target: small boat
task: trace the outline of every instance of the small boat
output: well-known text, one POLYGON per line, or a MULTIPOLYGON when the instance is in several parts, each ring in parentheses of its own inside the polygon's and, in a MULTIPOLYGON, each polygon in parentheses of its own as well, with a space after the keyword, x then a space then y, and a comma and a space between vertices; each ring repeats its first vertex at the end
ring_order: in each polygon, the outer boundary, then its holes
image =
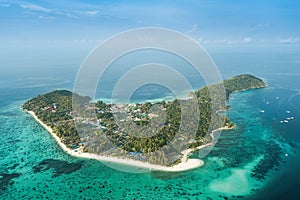
POLYGON ((285 123, 288 123, 288 120, 284 120, 285 123))
POLYGON ((287 120, 291 120, 291 118, 287 118, 287 120))
POLYGON ((266 104, 269 104, 269 101, 267 101, 266 104))
POLYGON ((293 120, 294 118, 295 117, 290 117, 290 120, 293 120))
POLYGON ((261 113, 264 113, 266 111, 262 110, 261 109, 261 113))
POLYGON ((285 121, 280 121, 280 123, 283 123, 285 121))
POLYGON ((278 95, 276 98, 277 99, 279 99, 278 95))
POLYGON ((288 114, 292 112, 288 110, 286 111, 288 114))

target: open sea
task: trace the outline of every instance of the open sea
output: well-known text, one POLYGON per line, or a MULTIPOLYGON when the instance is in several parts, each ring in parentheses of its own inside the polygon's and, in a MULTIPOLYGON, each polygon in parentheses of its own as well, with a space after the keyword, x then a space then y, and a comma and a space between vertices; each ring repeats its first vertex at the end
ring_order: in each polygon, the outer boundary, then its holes
MULTIPOLYGON (((282 52, 278 50, 271 53, 267 52, 245 52, 235 51, 228 53, 217 52, 212 49, 210 53, 220 70, 221 74, 224 79, 243 73, 250 73, 263 79, 269 84, 267 88, 242 92, 233 94, 229 104, 232 108, 226 113, 237 126, 235 130, 223 131, 217 144, 204 159, 205 163, 203 167, 191 171, 176 173, 155 172, 147 173, 129 173, 116 170, 108 167, 99 161, 75 158, 70 156, 63 152, 52 137, 29 115, 22 111, 21 106, 25 101, 40 94, 56 89, 72 89, 77 67, 66 67, 59 65, 45 66, 45 70, 34 70, 15 73, 0 74, 0 199, 153 199, 298 199, 300 195, 300 61, 300 51, 292 51, 282 52), (283 121, 290 117, 294 118, 287 123, 283 121)), ((164 89, 155 88, 146 95, 136 95, 137 100, 162 98, 169 95, 164 89)), ((188 78, 194 83, 192 87, 199 88, 204 84, 194 80, 192 76, 188 78)), ((200 157, 196 151, 191 157, 200 157)), ((99 98, 109 98, 100 94, 99 98)))

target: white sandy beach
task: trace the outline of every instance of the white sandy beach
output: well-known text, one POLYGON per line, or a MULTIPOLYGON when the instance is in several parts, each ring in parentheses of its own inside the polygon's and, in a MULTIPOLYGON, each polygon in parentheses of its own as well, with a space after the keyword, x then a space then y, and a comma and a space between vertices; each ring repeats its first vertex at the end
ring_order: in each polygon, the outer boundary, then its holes
MULTIPOLYGON (((176 172, 185 171, 193 169, 198 168, 204 165, 204 161, 199 159, 187 159, 188 154, 192 152, 193 151, 192 149, 188 149, 182 152, 183 154, 182 162, 178 164, 171 167, 162 166, 160 165, 156 165, 145 162, 124 158, 109 157, 97 155, 96 154, 84 153, 80 151, 75 152, 74 150, 69 149, 66 145, 62 143, 59 137, 54 133, 52 129, 45 124, 39 119, 38 118, 33 111, 30 111, 24 110, 28 113, 33 116, 35 120, 47 130, 53 137, 64 151, 73 156, 84 158, 92 159, 96 159, 100 161, 117 163, 120 164, 132 166, 142 168, 148 169, 150 171, 154 170, 170 172, 176 172)), ((212 143, 208 143, 210 144, 207 144, 197 148, 197 149, 201 149, 209 146, 213 144, 212 143)))

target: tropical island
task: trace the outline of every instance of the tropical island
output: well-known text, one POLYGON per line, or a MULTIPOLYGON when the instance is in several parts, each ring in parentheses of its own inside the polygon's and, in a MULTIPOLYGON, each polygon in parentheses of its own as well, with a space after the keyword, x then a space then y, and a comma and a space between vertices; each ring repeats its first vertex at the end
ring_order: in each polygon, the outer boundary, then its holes
POLYGON ((252 89, 266 87, 265 83, 260 79, 252 75, 244 74, 225 80, 221 83, 204 87, 182 99, 175 99, 168 102, 164 101, 152 103, 111 104, 100 101, 91 101, 90 97, 81 96, 66 90, 56 90, 46 94, 35 97, 23 104, 22 108, 36 119, 56 140, 61 147, 68 153, 74 156, 99 159, 99 160, 136 166, 152 170, 175 171, 182 171, 192 169, 201 166, 204 162, 199 159, 189 159, 188 156, 194 151, 210 147, 216 142, 214 137, 223 129, 231 129, 236 127, 225 114, 228 108, 227 103, 232 93, 252 89), (225 93, 221 94, 215 92, 218 88, 222 88, 225 93), (188 123, 181 123, 184 117, 188 123), (195 119, 196 116, 196 123, 188 119, 195 119), (197 105, 192 103, 196 101, 197 105))

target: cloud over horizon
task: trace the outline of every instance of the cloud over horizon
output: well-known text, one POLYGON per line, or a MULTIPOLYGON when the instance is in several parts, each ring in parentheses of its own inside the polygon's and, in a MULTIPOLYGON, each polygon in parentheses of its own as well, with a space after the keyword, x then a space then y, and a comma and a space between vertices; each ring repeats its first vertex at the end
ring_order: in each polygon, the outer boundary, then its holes
POLYGON ((70 0, 52 1, 46 1, 34 0, 30 1, 10 0, 0 0, 0 25, 5 28, 0 33, 1 38, 10 38, 23 36, 28 39, 45 38, 72 40, 81 40, 81 38, 86 38, 92 40, 104 39, 103 36, 107 37, 118 32, 134 28, 147 27, 159 27, 168 28, 183 32, 194 38, 202 38, 198 40, 204 44, 244 45, 268 42, 270 43, 289 44, 295 44, 299 42, 300 30, 300 20, 294 20, 300 18, 300 13, 293 9, 300 5, 300 2, 289 2, 287 3, 255 0, 250 2, 243 0, 236 2, 221 0, 217 2, 213 1, 208 2, 192 0, 187 4, 179 0, 171 1, 169 0, 149 2, 134 0, 129 2, 125 2, 120 0, 114 1, 87 1, 79 0, 75 2, 70 0))

